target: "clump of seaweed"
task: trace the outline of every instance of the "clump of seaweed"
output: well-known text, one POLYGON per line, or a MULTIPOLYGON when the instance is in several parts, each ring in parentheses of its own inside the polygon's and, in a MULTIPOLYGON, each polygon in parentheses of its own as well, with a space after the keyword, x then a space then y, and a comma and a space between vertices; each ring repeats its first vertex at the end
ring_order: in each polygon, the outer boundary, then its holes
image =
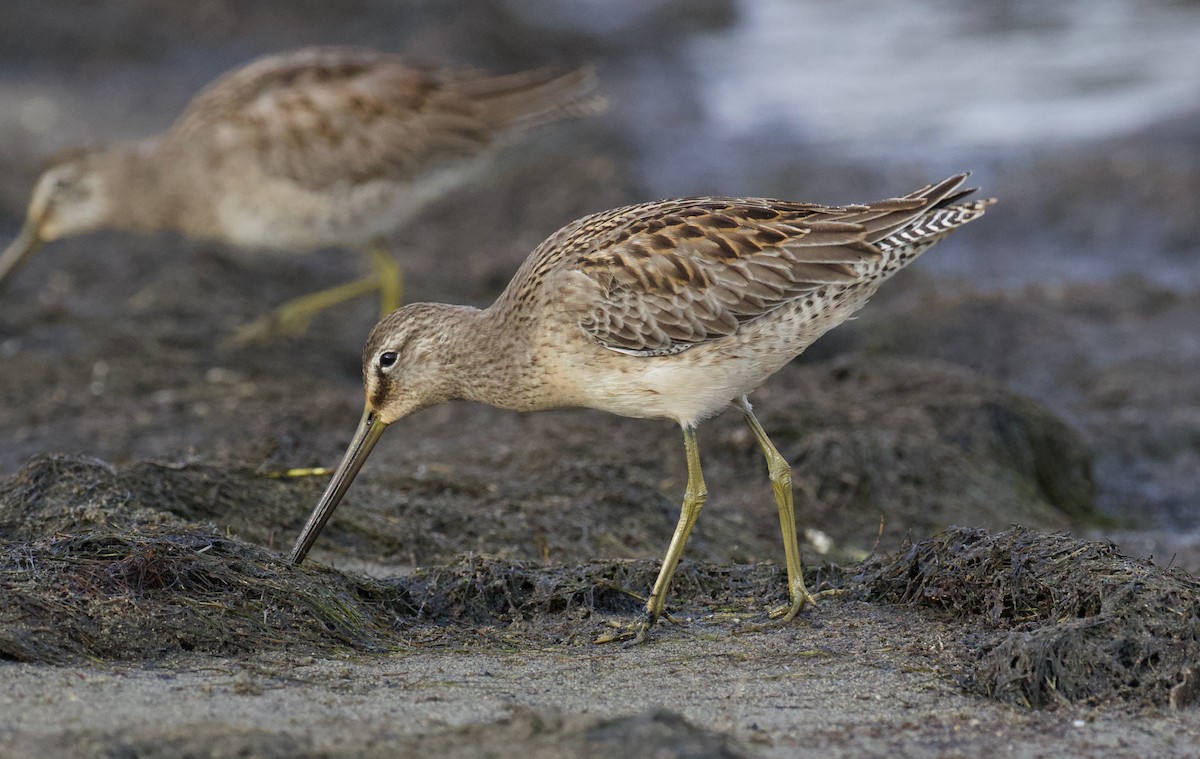
MULTIPOLYGON (((376 652, 497 636, 523 645, 590 641, 614 616, 624 621, 637 614, 658 570, 658 561, 613 559, 551 564, 475 555, 379 581, 316 565, 294 567, 268 547, 273 536, 264 523, 296 521, 295 489, 311 487, 213 467, 140 463, 121 469, 80 457, 43 456, 0 487, 0 657, 37 663, 74 660, 151 661, 184 653, 231 655, 283 651, 294 653, 376 652), (208 520, 230 521, 236 515, 240 530, 218 531, 208 520)), ((1180 706, 1192 702, 1200 688, 1200 582, 1189 574, 1125 556, 1113 545, 1017 528, 998 533, 957 527, 856 568, 823 567, 808 573, 809 587, 842 586, 867 601, 911 604, 952 612, 966 627, 976 659, 968 663, 967 687, 986 696, 1034 707, 1070 702, 1130 701, 1180 706)), ((670 590, 672 609, 753 618, 782 600, 785 582, 772 564, 727 565, 684 561, 670 590)))
POLYGON ((1017 527, 997 534, 976 529, 953 528, 872 565, 860 577, 867 599, 934 607, 976 618, 993 633, 984 637, 980 659, 969 684, 972 689, 1004 701, 1037 707, 1063 702, 1098 703, 1112 698, 1182 706, 1194 700, 1200 657, 1200 581, 1182 570, 1163 569, 1149 561, 1129 558, 1112 543, 1081 541, 1062 534, 1047 534, 1017 527))
POLYGON ((92 457, 45 453, 30 460, 14 476, 0 484, 0 539, 35 540, 44 535, 106 529, 137 529, 148 525, 179 526, 213 523, 250 540, 267 541, 280 526, 302 521, 303 509, 296 508, 297 502, 315 499, 321 484, 308 478, 275 479, 247 469, 230 469, 197 463, 173 463, 139 461, 120 467, 92 457))
MULTIPOLYGON (((536 620, 543 624, 552 619, 589 617, 596 612, 631 616, 640 612, 646 601, 641 595, 653 585, 660 565, 655 560, 597 560, 580 564, 548 566, 476 555, 446 566, 423 568, 400 580, 422 619, 439 622, 497 625, 536 620)), ((680 605, 752 613, 756 608, 783 601, 786 585, 779 568, 772 564, 722 566, 686 561, 681 562, 671 589, 672 600, 680 605)))
MULTIPOLYGON (((295 567, 268 550, 202 529, 154 526, 133 531, 93 530, 30 543, 0 542, 0 658, 31 662, 154 660, 183 653, 229 655, 281 651, 293 653, 379 652, 441 640, 451 643, 501 627, 503 636, 534 640, 590 640, 606 614, 634 615, 645 601, 636 594, 651 586, 658 568, 655 561, 602 560, 579 565, 543 565, 479 556, 379 581, 316 565, 295 567)), ((673 596, 681 605, 751 614, 760 610, 765 598, 780 601, 784 586, 777 567, 765 564, 726 567, 683 562, 673 596)))
POLYGON ((135 532, 91 531, 25 544, 0 542, 0 657, 31 662, 57 662, 83 658, 103 660, 155 659, 170 654, 195 652, 224 655, 266 650, 313 651, 359 650, 382 651, 395 644, 393 630, 413 613, 402 590, 327 569, 296 569, 265 550, 203 530, 149 528, 135 532))

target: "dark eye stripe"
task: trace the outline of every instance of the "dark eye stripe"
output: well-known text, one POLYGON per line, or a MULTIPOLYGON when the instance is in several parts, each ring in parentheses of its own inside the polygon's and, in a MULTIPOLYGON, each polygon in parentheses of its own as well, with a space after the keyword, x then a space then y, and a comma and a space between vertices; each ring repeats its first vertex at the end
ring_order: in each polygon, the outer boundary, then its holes
POLYGON ((379 365, 383 368, 388 368, 394 365, 398 358, 398 354, 393 351, 388 351, 383 353, 379 357, 379 365))

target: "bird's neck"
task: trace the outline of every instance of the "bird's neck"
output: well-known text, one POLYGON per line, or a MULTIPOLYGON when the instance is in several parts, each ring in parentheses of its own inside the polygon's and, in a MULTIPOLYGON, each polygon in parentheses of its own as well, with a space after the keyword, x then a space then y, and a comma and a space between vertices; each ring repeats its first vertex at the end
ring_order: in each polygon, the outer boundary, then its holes
POLYGON ((180 168, 158 154, 158 144, 151 139, 114 145, 106 149, 101 163, 107 192, 110 198, 110 223, 112 227, 148 233, 166 230, 182 230, 180 221, 186 213, 188 193, 180 168))
POLYGON ((445 347, 449 359, 446 364, 446 379, 449 398, 480 402, 505 409, 523 411, 543 407, 539 402, 539 387, 535 367, 528 359, 530 352, 523 343, 527 338, 527 332, 507 327, 503 313, 491 308, 482 310, 464 306, 447 306, 454 311, 452 318, 446 318, 445 347))

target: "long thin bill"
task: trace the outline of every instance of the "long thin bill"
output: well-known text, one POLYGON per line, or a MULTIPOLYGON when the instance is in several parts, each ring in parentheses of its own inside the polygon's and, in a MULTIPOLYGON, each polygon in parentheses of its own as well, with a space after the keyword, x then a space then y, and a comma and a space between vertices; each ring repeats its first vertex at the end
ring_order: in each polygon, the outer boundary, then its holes
POLYGON ((21 267, 41 246, 43 242, 38 233, 36 225, 27 222, 22 228, 18 235, 0 256, 0 292, 2 292, 10 279, 21 267))
POLYGON ((338 505, 386 427, 368 407, 364 412, 352 441, 328 486, 304 527, 290 555, 290 561, 294 564, 301 564, 322 529, 338 505))

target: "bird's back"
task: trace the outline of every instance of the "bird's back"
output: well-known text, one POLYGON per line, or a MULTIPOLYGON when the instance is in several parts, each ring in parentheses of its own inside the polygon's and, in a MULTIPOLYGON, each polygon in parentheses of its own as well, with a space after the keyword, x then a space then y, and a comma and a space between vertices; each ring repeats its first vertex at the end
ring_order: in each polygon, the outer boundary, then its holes
POLYGON ((267 175, 288 180, 313 189, 380 178, 404 180, 436 161, 476 154, 506 130, 558 117, 582 114, 598 106, 594 76, 589 68, 569 70, 545 68, 498 76, 471 69, 445 69, 412 65, 397 55, 356 48, 318 46, 263 58, 223 75, 197 95, 164 138, 182 148, 207 149, 253 160, 267 175))
POLYGON ((684 198, 631 206, 589 216, 559 230, 530 256, 500 301, 511 308, 541 299, 541 292, 555 299, 561 309, 577 317, 584 330, 607 349, 641 355, 667 355, 728 336, 789 303, 818 298, 848 300, 852 292, 873 287, 957 227, 981 215, 989 201, 960 202, 971 190, 960 189, 966 175, 959 175, 901 197, 862 205, 830 206, 755 198, 684 198))

